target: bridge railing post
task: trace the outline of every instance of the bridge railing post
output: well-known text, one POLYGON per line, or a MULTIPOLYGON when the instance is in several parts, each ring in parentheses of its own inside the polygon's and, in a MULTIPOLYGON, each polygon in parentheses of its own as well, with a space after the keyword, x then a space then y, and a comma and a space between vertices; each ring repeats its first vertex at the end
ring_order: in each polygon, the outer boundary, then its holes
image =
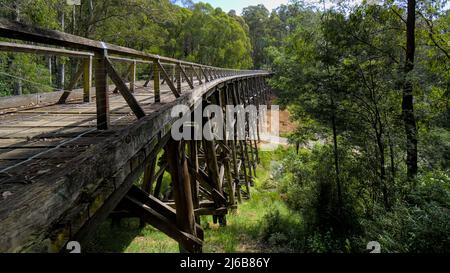
POLYGON ((129 86, 131 94, 132 93, 134 93, 135 89, 136 80, 136 76, 137 62, 135 61, 132 62, 130 69, 130 81, 129 86))
POLYGON ((177 79, 176 78, 176 66, 172 64, 171 65, 171 74, 170 78, 173 84, 177 79))
POLYGON ((178 64, 174 67, 175 71, 175 77, 177 85, 177 90, 180 95, 181 93, 182 80, 181 75, 181 64, 178 64))
POLYGON ((107 76, 108 78, 107 67, 107 51, 106 49, 102 51, 95 54, 95 83, 97 119, 97 128, 100 130, 108 130, 110 123, 109 108, 108 83, 107 76))
POLYGON ((91 94, 92 80, 93 58, 94 57, 90 56, 89 57, 83 60, 83 102, 91 103, 91 98, 92 98, 91 94))
POLYGON ((154 91, 154 99, 156 103, 159 103, 160 101, 160 76, 159 65, 159 61, 157 60, 156 59, 153 63, 153 73, 154 91))

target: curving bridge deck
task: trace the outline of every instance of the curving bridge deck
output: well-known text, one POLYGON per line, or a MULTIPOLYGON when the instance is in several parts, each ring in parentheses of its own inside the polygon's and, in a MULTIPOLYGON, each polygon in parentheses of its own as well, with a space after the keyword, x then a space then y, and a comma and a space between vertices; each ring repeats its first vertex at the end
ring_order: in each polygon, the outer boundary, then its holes
POLYGON ((0 98, 0 214, 0 252, 62 252, 67 242, 74 240, 84 242, 97 225, 109 217, 139 217, 141 221, 151 224, 179 242, 182 251, 201 252, 203 236, 199 223, 199 215, 213 215, 215 221, 226 224, 226 213, 245 197, 250 198, 250 188, 258 159, 257 142, 249 134, 245 140, 189 141, 176 141, 171 138, 170 129, 175 120, 170 114, 173 106, 183 104, 193 111, 199 101, 218 104, 224 109, 225 105, 252 104, 259 106, 269 102, 269 90, 264 80, 271 74, 263 71, 240 71, 216 68, 162 57, 54 31, 44 30, 0 19, 0 37, 40 43, 46 46, 0 42, 0 50, 33 54, 62 55, 80 59, 80 69, 73 77, 65 91, 0 98), (136 77, 137 65, 149 65, 149 79, 140 82, 136 77), (171 183, 168 192, 162 192, 163 175, 170 172, 171 183), (114 66, 118 62, 130 64, 126 74, 122 75, 114 66), (82 81, 82 89, 75 88, 78 81, 82 81), (49 45, 65 46, 63 48, 49 47, 49 45))

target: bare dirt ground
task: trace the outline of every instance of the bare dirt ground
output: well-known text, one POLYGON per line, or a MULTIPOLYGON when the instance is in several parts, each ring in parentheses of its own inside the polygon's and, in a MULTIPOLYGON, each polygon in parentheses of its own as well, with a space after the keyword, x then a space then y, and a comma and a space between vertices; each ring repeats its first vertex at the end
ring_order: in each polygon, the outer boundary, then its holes
POLYGON ((296 127, 296 125, 290 118, 290 114, 288 110, 287 109, 283 110, 279 110, 277 111, 273 109, 267 111, 267 116, 266 118, 269 125, 269 129, 272 128, 271 122, 273 114, 278 114, 279 118, 279 125, 278 123, 280 135, 285 135, 294 131, 296 127))
POLYGON ((286 109, 284 110, 282 110, 278 111, 279 117, 279 124, 280 135, 285 135, 294 131, 296 127, 296 125, 290 118, 290 114, 288 110, 286 109))
POLYGON ((266 119, 267 123, 267 132, 260 135, 262 135, 261 139, 260 148, 264 150, 269 149, 273 149, 277 147, 272 147, 274 144, 275 146, 279 145, 288 146, 288 141, 286 137, 296 129, 296 124, 291 120, 289 111, 287 109, 281 110, 277 110, 273 108, 267 111, 266 119), (272 123, 272 117, 276 117, 273 115, 278 115, 278 123, 277 121, 278 132, 274 131, 272 123))

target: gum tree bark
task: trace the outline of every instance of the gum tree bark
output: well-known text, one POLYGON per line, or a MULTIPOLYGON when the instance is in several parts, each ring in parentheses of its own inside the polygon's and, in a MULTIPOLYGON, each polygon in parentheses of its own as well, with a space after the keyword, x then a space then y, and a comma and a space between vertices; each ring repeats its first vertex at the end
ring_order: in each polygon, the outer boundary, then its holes
POLYGON ((405 128, 406 138, 406 154, 407 176, 410 181, 416 177, 418 168, 417 163, 417 129, 414 111, 413 92, 413 83, 411 77, 411 73, 414 69, 415 47, 415 20, 416 0, 408 0, 407 10, 406 33, 406 57, 404 69, 404 79, 403 90, 402 109, 403 119, 405 128))

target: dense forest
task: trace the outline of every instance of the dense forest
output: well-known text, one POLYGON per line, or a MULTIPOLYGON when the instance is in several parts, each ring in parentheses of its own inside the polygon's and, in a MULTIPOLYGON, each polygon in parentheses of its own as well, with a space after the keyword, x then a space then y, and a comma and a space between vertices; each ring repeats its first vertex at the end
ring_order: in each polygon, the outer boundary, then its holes
MULTIPOLYGON (((82 5, 73 9, 60 0, 0 0, 0 17, 83 36, 166 56, 217 66, 241 69, 251 68, 271 70, 274 74, 269 83, 278 97, 273 101, 289 111, 297 129, 289 134, 289 139, 295 148, 283 151, 281 169, 274 174, 272 187, 278 191, 292 213, 286 216, 274 210, 264 217, 262 240, 285 251, 304 252, 361 252, 369 241, 379 241, 385 252, 448 252, 450 248, 450 14, 447 0, 357 1, 340 1, 312 4, 308 1, 293 1, 269 12, 263 5, 246 7, 240 15, 233 11, 227 12, 202 2, 158 0, 82 0, 82 5)), ((63 88, 65 78, 69 78, 76 64, 64 58, 50 58, 31 55, 0 53, 0 95, 18 94, 17 78, 22 79, 19 92, 28 93, 63 88)))
POLYGON ((266 23, 257 30, 263 34, 255 45, 264 44, 264 58, 254 60, 270 67, 276 73, 271 83, 279 93, 280 104, 288 107, 300 126, 290 139, 300 145, 316 139, 325 139, 325 145, 316 145, 310 150, 303 149, 285 159, 286 175, 282 178, 281 186, 290 207, 302 214, 304 230, 295 236, 304 240, 294 242, 294 249, 305 251, 355 251, 371 240, 379 241, 385 251, 414 252, 447 252, 450 246, 449 177, 450 134, 449 130, 450 60, 450 11, 444 8, 447 1, 409 1, 364 2, 359 5, 347 5, 346 0, 331 8, 312 8, 298 2, 269 14, 262 6, 244 14, 259 14, 266 23))

